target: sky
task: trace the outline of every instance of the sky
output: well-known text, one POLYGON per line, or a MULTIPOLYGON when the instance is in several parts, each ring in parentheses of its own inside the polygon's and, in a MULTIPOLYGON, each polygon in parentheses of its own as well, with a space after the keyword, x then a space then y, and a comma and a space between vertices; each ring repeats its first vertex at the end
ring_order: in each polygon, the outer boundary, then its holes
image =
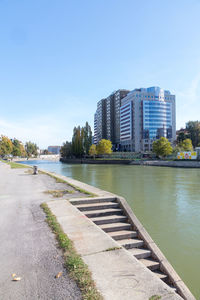
POLYGON ((93 129, 93 119, 97 102, 117 89, 133 89, 142 87, 159 86, 170 91, 176 95, 177 129, 184 126, 187 121, 200 119, 200 16, 200 0, 67 0, 0 0, 0 134, 19 139, 23 142, 30 140, 36 143, 43 149, 50 145, 60 145, 67 140, 71 140, 73 127, 77 125, 83 126, 87 120, 93 129))

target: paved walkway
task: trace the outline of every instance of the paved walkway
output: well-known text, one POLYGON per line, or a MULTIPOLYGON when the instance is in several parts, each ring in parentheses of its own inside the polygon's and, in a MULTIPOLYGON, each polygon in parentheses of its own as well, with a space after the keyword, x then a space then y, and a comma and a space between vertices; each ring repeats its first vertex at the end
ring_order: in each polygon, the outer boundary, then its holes
POLYGON ((45 221, 45 217, 43 212, 40 208, 40 203, 47 201, 52 200, 51 195, 42 193, 46 190, 50 189, 51 184, 55 185, 55 181, 46 175, 36 176, 25 173, 26 169, 12 169, 7 165, 0 162, 0 210, 1 214, 0 221, 0 300, 22 300, 27 299, 70 300, 81 299, 81 294, 75 283, 70 279, 63 265, 63 260, 60 252, 57 248, 54 236, 45 221), (11 276, 13 273, 22 278, 21 281, 13 282, 11 276), (60 271, 64 272, 62 277, 56 279, 55 276, 60 271))

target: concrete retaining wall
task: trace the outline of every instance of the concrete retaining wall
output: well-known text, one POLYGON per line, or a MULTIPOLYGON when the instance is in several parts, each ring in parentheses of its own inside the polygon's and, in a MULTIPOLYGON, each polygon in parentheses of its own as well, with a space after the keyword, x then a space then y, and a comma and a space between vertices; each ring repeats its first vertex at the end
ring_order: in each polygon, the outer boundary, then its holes
POLYGON ((154 160, 144 161, 140 160, 136 161, 130 160, 115 160, 109 159, 103 160, 105 159, 100 160, 94 159, 67 159, 61 158, 60 161, 64 163, 75 164, 108 164, 127 165, 133 165, 152 166, 168 167, 185 168, 200 168, 200 161, 170 161, 154 160))
MULTIPOLYGON (((151 250, 152 256, 158 260, 160 264, 162 271, 167 274, 169 278, 171 283, 176 287, 179 294, 183 299, 188 300, 195 300, 193 295, 181 279, 163 254, 152 239, 143 226, 137 218, 128 204, 124 198, 102 190, 84 183, 65 176, 60 175, 56 175, 56 177, 60 178, 73 185, 86 190, 91 193, 96 194, 98 198, 107 197, 115 197, 121 208, 126 216, 127 216, 130 223, 134 229, 138 232, 138 236, 144 241, 146 247, 151 250)), ((55 174, 42 170, 44 173, 55 176, 55 174)), ((84 200, 84 198, 81 199, 84 200)))

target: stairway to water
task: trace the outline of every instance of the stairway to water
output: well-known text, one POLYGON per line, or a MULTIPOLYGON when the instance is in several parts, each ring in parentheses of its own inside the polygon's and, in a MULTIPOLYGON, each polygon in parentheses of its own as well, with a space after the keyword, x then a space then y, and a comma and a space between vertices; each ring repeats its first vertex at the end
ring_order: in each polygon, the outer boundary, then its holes
POLYGON ((133 228, 123 210, 120 206, 115 197, 111 197, 107 198, 95 198, 79 200, 73 199, 69 201, 74 205, 83 213, 119 244, 119 246, 124 248, 128 251, 137 259, 156 275, 176 292, 177 292, 176 287, 172 285, 169 279, 169 276, 163 272, 160 268, 160 262, 154 258, 150 249, 148 249, 144 241, 139 236, 138 231, 133 228))

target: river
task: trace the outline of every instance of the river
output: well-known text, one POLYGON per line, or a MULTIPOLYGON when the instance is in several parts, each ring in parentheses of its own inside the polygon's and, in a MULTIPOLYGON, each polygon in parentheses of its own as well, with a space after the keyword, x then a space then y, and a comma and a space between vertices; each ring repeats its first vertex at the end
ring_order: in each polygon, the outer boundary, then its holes
POLYGON ((160 167, 121 165, 98 165, 64 164, 59 162, 37 161, 27 161, 23 163, 36 165, 40 168, 44 169, 76 179, 97 187, 125 197, 134 212, 154 240, 171 263, 179 275, 190 289, 197 299, 200 299, 200 286, 199 282, 200 274, 200 169, 189 169, 160 167))

